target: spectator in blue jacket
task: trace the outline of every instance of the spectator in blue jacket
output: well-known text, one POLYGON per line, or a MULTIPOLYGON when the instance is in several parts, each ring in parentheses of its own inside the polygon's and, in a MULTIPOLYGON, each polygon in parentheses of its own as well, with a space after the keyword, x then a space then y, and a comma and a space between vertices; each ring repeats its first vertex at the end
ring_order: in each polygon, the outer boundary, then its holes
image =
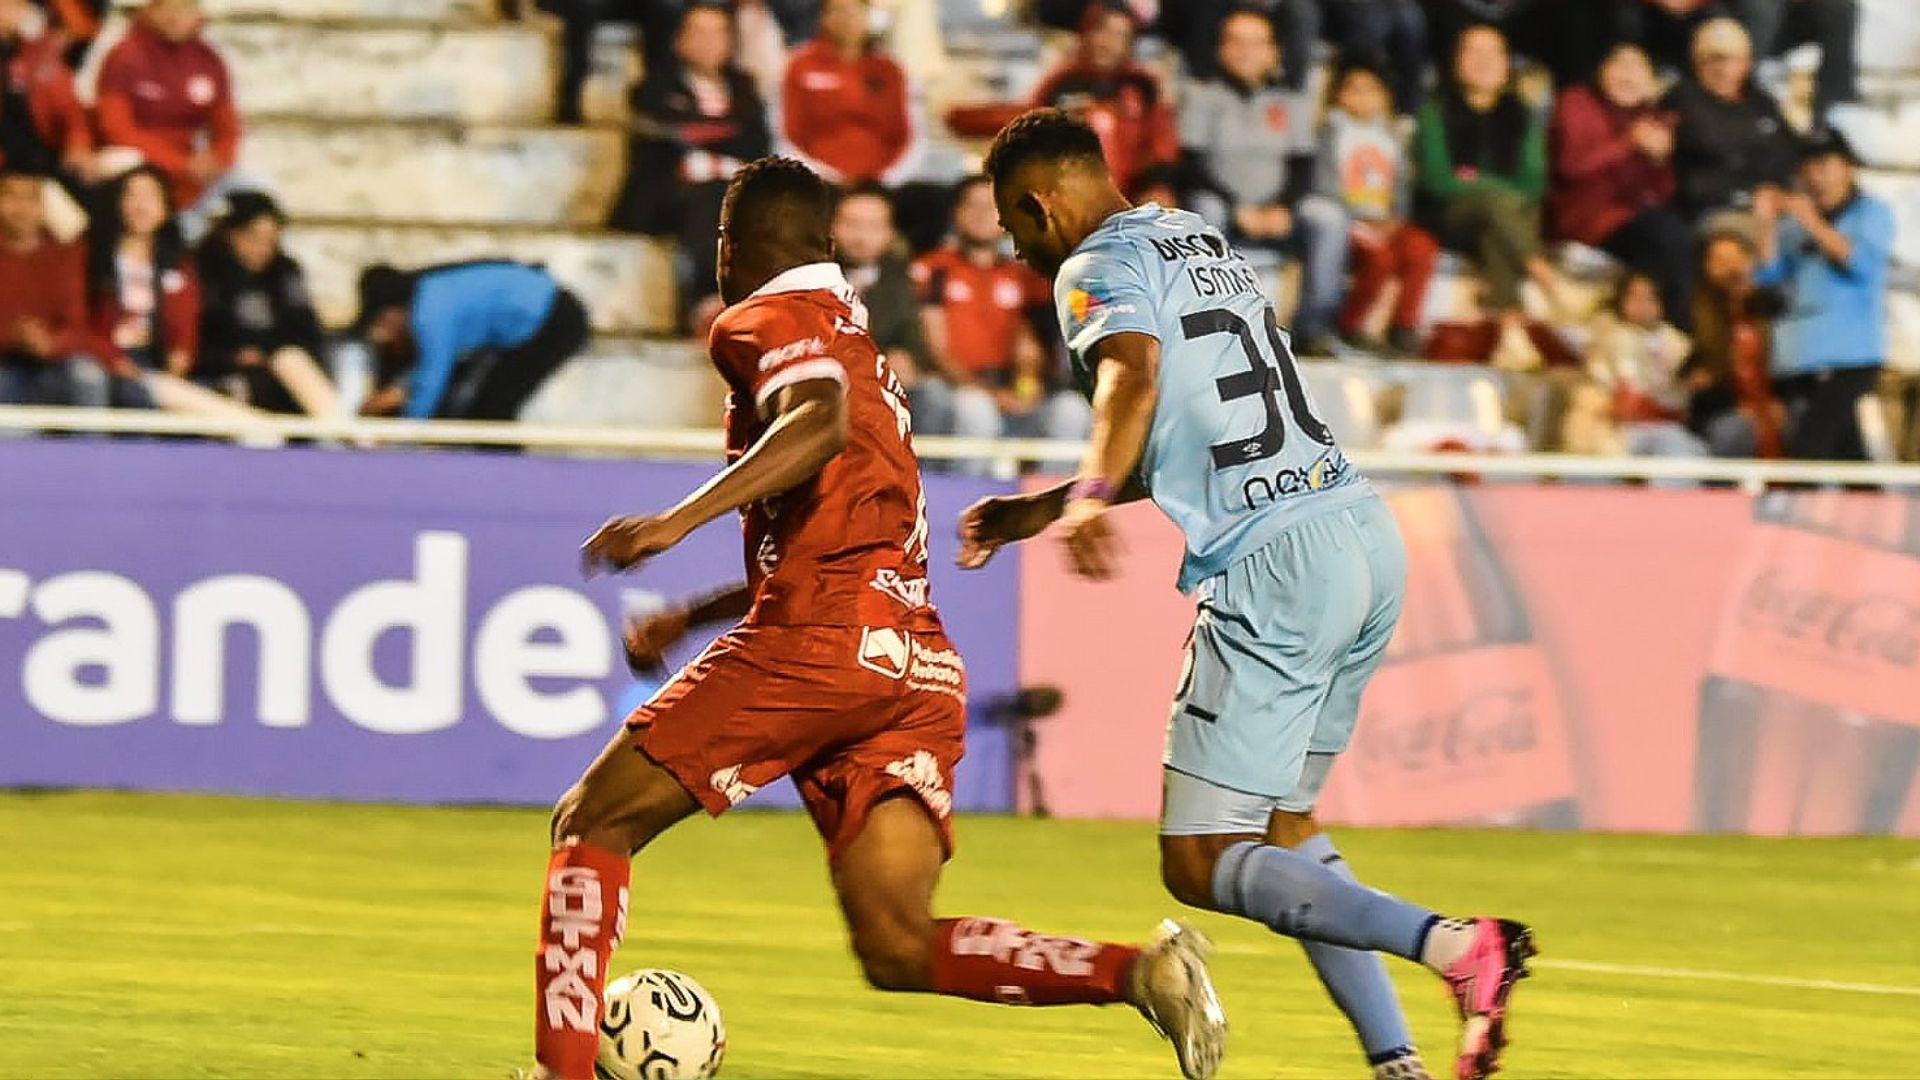
POLYGON ((1887 345, 1885 296, 1895 223, 1888 205, 1859 189, 1856 176, 1858 159, 1839 133, 1825 130, 1810 138, 1802 151, 1797 190, 1789 194, 1765 187, 1755 197, 1760 265, 1756 284, 1783 290, 1787 309, 1774 325, 1774 388, 1787 411, 1785 450, 1790 458, 1861 460, 1867 457, 1857 417, 1860 400, 1875 392, 1887 345))
POLYGON ((511 421, 546 378, 585 347, 592 331, 585 306, 541 267, 506 261, 478 261, 402 271, 381 263, 364 271, 359 281, 360 313, 354 328, 378 358, 379 388, 362 407, 363 414, 511 421))

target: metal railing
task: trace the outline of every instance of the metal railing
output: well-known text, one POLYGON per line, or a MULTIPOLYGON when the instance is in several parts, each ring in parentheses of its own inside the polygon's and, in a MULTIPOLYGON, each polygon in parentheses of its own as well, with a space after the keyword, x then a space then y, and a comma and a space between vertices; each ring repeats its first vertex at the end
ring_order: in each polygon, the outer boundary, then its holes
MULTIPOLYGON (((246 446, 269 447, 300 439, 368 448, 412 446, 501 446, 546 451, 682 458, 713 458, 723 450, 723 433, 714 429, 625 429, 494 422, 282 417, 209 417, 157 412, 0 405, 0 435, 51 432, 112 435, 191 436, 234 441, 246 446)), ((1514 455, 1353 450, 1347 456, 1369 475, 1474 475, 1484 478, 1731 483, 1753 491, 1781 483, 1920 489, 1920 465, 1641 457, 1587 457, 1538 453, 1514 455)), ((983 439, 925 436, 914 439, 922 459, 988 461, 1009 470, 1029 462, 1068 467, 1080 457, 1081 442, 1037 439, 983 439)))

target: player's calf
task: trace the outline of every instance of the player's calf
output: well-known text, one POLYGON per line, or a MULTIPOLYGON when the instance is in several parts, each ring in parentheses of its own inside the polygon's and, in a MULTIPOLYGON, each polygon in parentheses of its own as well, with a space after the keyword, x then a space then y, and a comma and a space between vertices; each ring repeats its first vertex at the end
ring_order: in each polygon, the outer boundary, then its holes
POLYGON ((535 955, 536 1009, 536 1059, 548 1075, 572 1080, 593 1076, 609 960, 624 934, 632 853, 696 808, 691 797, 661 768, 632 749, 629 737, 622 731, 556 806, 552 820, 552 841, 540 913, 540 936, 535 955))

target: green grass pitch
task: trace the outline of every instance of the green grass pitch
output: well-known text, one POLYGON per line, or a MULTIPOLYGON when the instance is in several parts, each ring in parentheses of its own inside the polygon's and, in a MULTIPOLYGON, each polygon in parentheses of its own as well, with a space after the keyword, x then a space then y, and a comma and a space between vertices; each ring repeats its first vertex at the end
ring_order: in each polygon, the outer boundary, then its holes
MULTIPOLYGON (((536 892, 544 855, 545 814, 534 810, 416 809, 197 797, 75 793, 0 795, 0 1077, 499 1077, 528 1060, 536 892)), ((1351 832, 1340 838, 1353 864, 1370 882, 1449 911, 1497 911, 1533 921, 1545 954, 1516 999, 1510 1077, 1880 1076, 1910 1074, 1920 1025, 1920 845, 1900 841, 1604 837, 1475 831, 1351 832), (1708 979, 1585 967, 1591 964, 1715 973, 1708 979), (1815 989, 1752 980, 1833 980, 1867 987, 1815 989)), ((1175 1077, 1171 1053, 1128 1008, 1014 1009, 866 990, 848 955, 811 829, 797 814, 742 813, 722 822, 691 821, 638 860, 627 940, 614 970, 657 965, 692 973, 718 997, 730 1026, 730 1077, 1175 1077)), ((960 821, 960 851, 940 894, 945 914, 999 914, 1050 932, 1135 939, 1175 908, 1156 884, 1151 826, 980 818, 960 821)), ((1198 916, 1221 947, 1215 971, 1235 1028, 1224 1077, 1364 1076, 1354 1043, 1294 945, 1246 923, 1198 916)), ((1446 1066, 1453 1023, 1432 977, 1395 961, 1395 974, 1431 1064, 1446 1066)))

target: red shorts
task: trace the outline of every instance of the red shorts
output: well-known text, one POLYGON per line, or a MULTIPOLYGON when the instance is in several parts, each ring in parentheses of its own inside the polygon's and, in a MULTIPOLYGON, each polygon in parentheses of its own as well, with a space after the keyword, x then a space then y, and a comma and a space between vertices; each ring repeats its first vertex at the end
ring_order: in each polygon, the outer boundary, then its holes
POLYGON ((943 632, 886 628, 742 625, 720 637, 626 721, 638 748, 671 774, 715 817, 779 777, 791 775, 833 858, 857 837, 871 808, 882 799, 904 790, 925 804, 940 829, 944 852, 950 856, 953 771, 964 751, 965 680, 963 663, 943 632))

